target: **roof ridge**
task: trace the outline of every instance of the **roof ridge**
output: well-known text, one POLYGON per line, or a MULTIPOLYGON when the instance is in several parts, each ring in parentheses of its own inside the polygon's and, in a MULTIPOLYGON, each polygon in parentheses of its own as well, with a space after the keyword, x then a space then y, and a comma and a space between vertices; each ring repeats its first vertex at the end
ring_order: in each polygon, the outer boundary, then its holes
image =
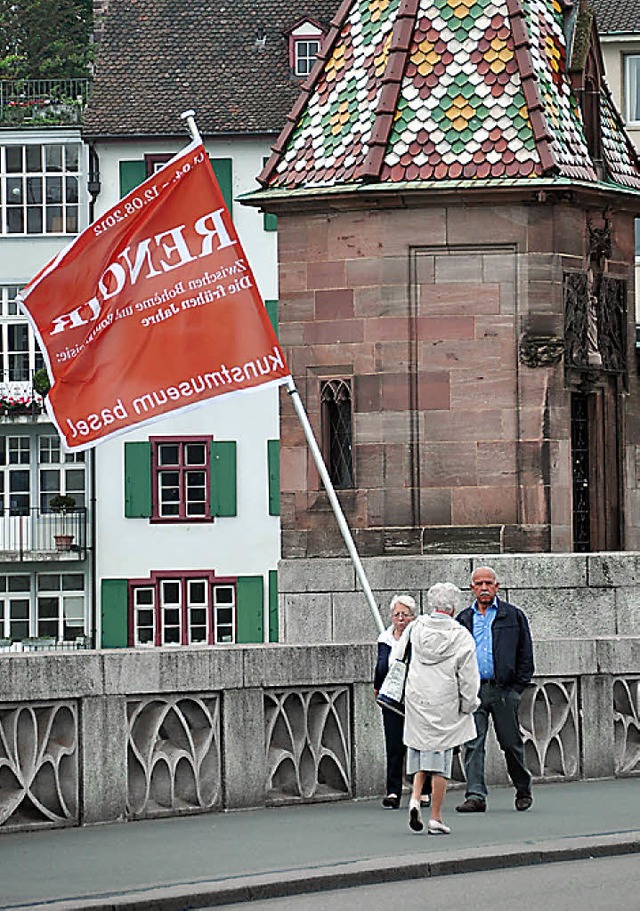
POLYGON ((384 164, 384 158, 392 128, 397 104, 400 93, 421 0, 402 0, 398 9, 391 37, 388 57, 384 74, 381 79, 382 87, 374 116, 374 124, 369 141, 367 155, 356 177, 365 180, 375 180, 379 178, 384 164))
POLYGON ((553 173, 559 169, 559 163, 553 153, 552 135, 547 126, 543 100, 539 90, 539 85, 530 50, 531 40, 526 24, 526 15, 520 0, 506 0, 506 4, 514 46, 514 53, 533 134, 543 174, 553 173))

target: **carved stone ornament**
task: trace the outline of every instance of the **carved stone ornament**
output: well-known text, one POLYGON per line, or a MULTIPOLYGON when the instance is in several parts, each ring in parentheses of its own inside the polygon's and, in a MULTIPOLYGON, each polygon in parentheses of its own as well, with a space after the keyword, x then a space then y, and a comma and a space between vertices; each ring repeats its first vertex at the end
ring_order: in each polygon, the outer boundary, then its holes
POLYGON ((588 221, 589 248, 589 256, 591 261, 597 263, 601 270, 604 266, 604 261, 612 258, 612 237, 611 224, 605 213, 602 225, 595 225, 592 221, 588 221))
POLYGON ((557 337, 532 336, 527 334, 521 338, 519 349, 519 357, 522 364, 531 368, 552 366, 558 364, 562 359, 564 352, 564 341, 557 337))

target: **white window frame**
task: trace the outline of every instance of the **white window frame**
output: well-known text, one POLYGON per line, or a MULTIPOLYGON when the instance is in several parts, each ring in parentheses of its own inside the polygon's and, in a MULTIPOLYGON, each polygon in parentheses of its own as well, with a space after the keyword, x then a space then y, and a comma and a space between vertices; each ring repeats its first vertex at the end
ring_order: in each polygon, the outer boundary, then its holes
POLYGON ((57 630, 52 637, 59 641, 64 641, 64 630, 65 624, 76 627, 82 630, 79 636, 86 637, 86 582, 82 573, 54 573, 38 573, 36 579, 35 606, 34 616, 35 635, 52 635, 41 630, 41 623, 57 622, 57 630), (40 598, 47 598, 57 601, 57 618, 40 618, 40 598), (77 576, 83 580, 80 588, 66 588, 62 579, 77 576), (41 580, 49 576, 58 577, 58 587, 41 587, 41 580), (76 608, 79 601, 81 606, 79 612, 76 608), (80 619, 81 623, 76 622, 80 619))
POLYGON ((25 135, 15 141, 0 142, 0 235, 11 237, 28 236, 76 236, 85 225, 84 164, 84 149, 79 137, 57 135, 54 140, 36 136, 32 142, 25 142, 25 135), (10 229, 12 219, 9 213, 16 213, 19 209, 22 213, 22 225, 20 230, 10 229), (41 221, 38 230, 29 230, 30 213, 40 212, 41 221), (35 158, 33 149, 40 149, 40 162, 37 168, 28 160, 35 158), (17 154, 19 148, 21 160, 19 170, 12 170, 13 160, 17 154), (60 169, 46 157, 56 157, 58 148, 61 154, 60 169), (47 196, 54 192, 60 181, 60 201, 47 196), (30 188, 40 187, 36 196, 29 200, 30 188), (22 198, 19 204, 9 204, 9 199, 15 199, 18 195, 22 198), (74 165, 72 147, 75 153, 76 160, 74 165))
POLYGON ((0 585, 0 601, 2 608, 0 622, 0 637, 13 640, 12 629, 13 624, 26 624, 26 636, 14 638, 18 641, 31 635, 34 621, 32 608, 31 577, 23 573, 7 573, 2 575, 2 581, 0 585), (27 614, 26 618, 18 617, 12 617, 12 607, 16 607, 24 602, 27 604, 27 614), (29 585, 20 590, 11 590, 10 579, 26 580, 29 585))
POLYGON ((86 637, 88 624, 86 578, 83 572, 64 573, 60 572, 30 574, 22 573, 0 573, 0 603, 2 607, 0 619, 0 638, 13 639, 17 641, 41 634, 39 603, 39 597, 55 599, 57 603, 56 617, 42 618, 43 623, 54 623, 56 628, 51 637, 59 641, 64 641, 65 624, 80 629, 80 637, 86 637), (82 580, 80 588, 66 587, 62 579, 74 576, 82 580), (12 608, 23 606, 27 603, 27 617, 23 618, 12 617, 12 608), (13 636, 12 631, 13 624, 26 624, 25 636, 13 636), (41 581, 48 576, 57 577, 58 585, 53 587, 41 587, 41 581))
POLYGON ((18 308, 16 297, 21 285, 0 285, 0 398, 33 398, 33 375, 36 370, 44 366, 44 359, 39 349, 33 329, 18 308), (27 347, 24 352, 27 357, 27 376, 16 380, 15 373, 10 368, 10 356, 9 341, 10 327, 22 326, 27 328, 27 347))
POLYGON ((83 509, 86 505, 86 466, 84 453, 67 453, 62 450, 59 435, 41 434, 38 438, 38 450, 37 454, 38 466, 39 505, 42 512, 48 512, 51 499, 57 495, 69 495, 75 499, 75 509, 83 509), (53 482, 45 485, 45 478, 50 478, 53 482))
POLYGON ((640 51, 633 53, 624 54, 624 85, 625 119, 627 124, 640 124, 640 51))
POLYGON ((294 45, 294 72, 296 76, 305 77, 309 75, 316 61, 321 45, 320 39, 310 37, 303 39, 296 39, 294 45))
POLYGON ((134 647, 154 647, 156 638, 156 591, 154 585, 141 585, 133 588, 133 625, 134 647), (147 623, 141 623, 141 614, 144 612, 151 612, 151 624, 147 623), (151 597, 150 603, 141 602, 139 595, 143 593, 150 593, 151 597), (151 630, 151 637, 141 640, 140 633, 141 629, 147 630, 151 630))

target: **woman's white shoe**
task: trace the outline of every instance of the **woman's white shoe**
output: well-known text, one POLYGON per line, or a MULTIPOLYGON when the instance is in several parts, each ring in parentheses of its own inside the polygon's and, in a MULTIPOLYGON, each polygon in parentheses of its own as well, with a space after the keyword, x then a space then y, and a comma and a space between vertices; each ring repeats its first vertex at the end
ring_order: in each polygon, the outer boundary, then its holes
POLYGON ((428 822, 428 834, 433 835, 446 835, 450 834, 450 828, 442 822, 431 818, 428 822))
POLYGON ((411 797, 409 805, 409 828, 414 832, 421 832, 424 828, 424 826, 420 809, 420 802, 412 798, 411 797))

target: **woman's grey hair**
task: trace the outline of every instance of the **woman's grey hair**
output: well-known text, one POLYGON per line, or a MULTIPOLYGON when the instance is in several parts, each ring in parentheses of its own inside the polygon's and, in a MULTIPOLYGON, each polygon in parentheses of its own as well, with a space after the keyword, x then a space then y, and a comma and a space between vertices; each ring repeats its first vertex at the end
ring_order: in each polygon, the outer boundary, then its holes
POLYGON ((438 611, 453 615, 462 607, 462 591, 453 583, 446 582, 444 583, 437 583, 430 587, 427 593, 427 602, 431 611, 438 611))
POLYGON ((412 596, 404 594, 395 594, 391 600, 390 605, 390 614, 393 615, 394 608, 397 604, 401 604, 408 608, 415 617, 416 611, 416 604, 415 600, 412 596))

